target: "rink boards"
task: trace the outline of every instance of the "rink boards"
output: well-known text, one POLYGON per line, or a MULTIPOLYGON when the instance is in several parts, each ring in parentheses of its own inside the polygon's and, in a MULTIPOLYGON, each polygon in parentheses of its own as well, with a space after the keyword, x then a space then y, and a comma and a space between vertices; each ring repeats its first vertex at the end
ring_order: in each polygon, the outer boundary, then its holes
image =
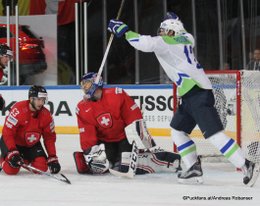
MULTIPOLYGON (((138 106, 145 105, 143 116, 146 121, 149 130, 153 136, 170 136, 170 122, 173 115, 173 94, 172 85, 168 84, 166 85, 107 85, 104 87, 118 87, 122 88, 134 99, 138 106)), ((46 105, 53 115, 56 127, 56 132, 59 134, 77 134, 78 132, 75 110, 77 103, 83 98, 83 93, 79 87, 80 86, 46 86, 48 94, 48 105, 46 105)), ((5 116, 7 115, 10 108, 16 101, 26 100, 28 97, 28 92, 29 86, 22 86, 16 87, 14 86, 8 87, 1 86, 0 91, 6 102, 5 109, 1 112, 0 129, 1 131, 3 125, 5 116)))

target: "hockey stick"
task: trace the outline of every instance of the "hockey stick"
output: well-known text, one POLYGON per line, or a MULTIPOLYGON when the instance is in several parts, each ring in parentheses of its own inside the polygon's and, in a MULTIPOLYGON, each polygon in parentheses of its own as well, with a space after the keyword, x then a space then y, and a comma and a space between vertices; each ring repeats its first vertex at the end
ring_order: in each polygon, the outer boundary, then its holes
POLYGON ((114 175, 119 177, 123 177, 131 179, 135 176, 136 171, 138 162, 138 149, 136 145, 135 141, 133 141, 132 146, 132 151, 130 157, 130 161, 129 168, 127 173, 121 172, 111 169, 109 169, 109 172, 114 175))
POLYGON ((22 165, 20 166, 27 170, 33 173, 34 172, 36 172, 42 175, 44 175, 55 179, 66 183, 68 184, 72 184, 71 183, 67 177, 65 175, 61 174, 59 175, 62 177, 60 177, 56 175, 50 174, 52 173, 45 172, 34 167, 23 163, 19 165, 22 165))
MULTIPOLYGON (((130 156, 130 160, 128 172, 124 173, 125 172, 121 172, 111 169, 109 169, 110 173, 116 176, 120 177, 133 178, 135 176, 138 162, 138 158, 139 150, 137 146, 135 141, 133 141, 132 146, 132 151, 130 156)), ((142 115, 143 116, 145 109, 145 104, 143 104, 142 107, 141 111, 142 115)), ((152 147, 156 146, 156 144, 152 138, 151 139, 151 143, 152 147)), ((147 131, 146 123, 147 122, 143 121, 144 125, 144 127, 147 131)), ((148 149, 149 151, 149 148, 148 149)))
MULTIPOLYGON (((104 56, 102 60, 102 62, 99 68, 96 79, 95 78, 95 82, 97 85, 100 79, 101 75, 101 74, 103 70, 104 65, 108 55, 108 53, 110 49, 114 36, 114 35, 115 34, 111 33, 109 40, 104 56)), ((121 3, 120 7, 117 14, 116 20, 118 20, 120 18, 122 11, 125 1, 126 0, 122 0, 121 3)))

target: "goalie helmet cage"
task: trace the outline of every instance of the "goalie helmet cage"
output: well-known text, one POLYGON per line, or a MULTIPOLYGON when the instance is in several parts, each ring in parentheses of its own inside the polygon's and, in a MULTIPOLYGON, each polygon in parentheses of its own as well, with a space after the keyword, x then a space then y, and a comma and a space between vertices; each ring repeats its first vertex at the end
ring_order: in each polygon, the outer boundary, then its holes
MULTIPOLYGON (((224 127, 225 134, 237 141, 237 143, 241 146, 246 158, 254 162, 259 162, 260 156, 260 143, 259 145, 260 137, 260 71, 233 70, 206 71, 206 72, 212 84, 215 97, 215 106, 217 109, 224 127)), ((197 126, 196 126, 190 136, 196 145, 198 154, 210 161, 215 157, 215 159, 224 159, 221 154, 209 141, 204 139, 202 134, 197 126)), ((173 106, 175 112, 178 104, 176 86, 174 84, 173 88, 173 106)))

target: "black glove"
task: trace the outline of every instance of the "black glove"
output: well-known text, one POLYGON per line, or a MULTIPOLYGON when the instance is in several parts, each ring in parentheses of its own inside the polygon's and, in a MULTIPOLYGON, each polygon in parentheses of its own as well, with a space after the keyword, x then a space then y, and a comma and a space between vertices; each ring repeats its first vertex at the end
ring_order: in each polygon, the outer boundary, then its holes
POLYGON ((1 95, 0 96, 0 110, 2 110, 3 109, 5 105, 5 101, 1 95))
POLYGON ((58 159, 55 155, 55 157, 49 157, 47 160, 47 164, 51 173, 54 174, 56 174, 60 171, 61 167, 58 161, 58 159))
POLYGON ((21 156, 20 155, 19 151, 15 150, 13 151, 8 152, 8 153, 5 159, 10 165, 10 166, 14 168, 18 168, 22 165, 20 164, 23 164, 23 160, 21 156))

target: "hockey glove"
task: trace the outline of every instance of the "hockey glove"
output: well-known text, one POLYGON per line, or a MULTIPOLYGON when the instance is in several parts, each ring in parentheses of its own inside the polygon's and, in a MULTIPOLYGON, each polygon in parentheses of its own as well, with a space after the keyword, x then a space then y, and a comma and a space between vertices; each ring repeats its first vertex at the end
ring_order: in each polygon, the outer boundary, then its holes
POLYGON ((84 150, 84 155, 86 163, 89 167, 91 172, 94 174, 102 174, 108 171, 109 166, 109 162, 106 156, 104 143, 99 145, 96 145, 85 151, 84 150))
POLYGON ((13 151, 8 152, 8 153, 5 160, 9 163, 11 167, 15 168, 19 168, 21 165, 22 163, 23 165, 23 160, 21 156, 20 155, 19 151, 15 150, 13 151))
POLYGON ((117 20, 111 19, 113 20, 110 20, 108 27, 108 31, 109 31, 114 34, 117 35, 115 36, 119 38, 122 37, 128 30, 128 26, 122 22, 117 20))
POLYGON ((54 157, 49 157, 47 160, 47 164, 51 173, 53 174, 57 174, 61 169, 61 167, 58 161, 58 159, 55 155, 54 157))
POLYGON ((0 96, 0 110, 2 110, 3 109, 5 105, 5 101, 1 95, 0 96))

